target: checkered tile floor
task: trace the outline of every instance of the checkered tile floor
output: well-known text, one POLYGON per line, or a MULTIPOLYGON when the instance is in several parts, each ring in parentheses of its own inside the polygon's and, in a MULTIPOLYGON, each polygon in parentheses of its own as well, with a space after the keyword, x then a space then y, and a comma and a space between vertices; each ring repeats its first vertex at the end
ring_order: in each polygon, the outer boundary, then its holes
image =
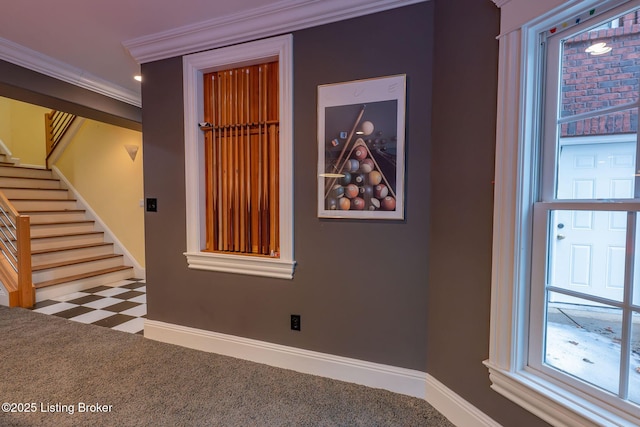
POLYGON ((106 327, 121 331, 137 334, 143 334, 144 319, 147 313, 146 296, 146 283, 138 280, 125 280, 105 286, 101 286, 63 296, 50 300, 41 301, 35 304, 33 311, 45 314, 54 315, 74 321, 106 327))

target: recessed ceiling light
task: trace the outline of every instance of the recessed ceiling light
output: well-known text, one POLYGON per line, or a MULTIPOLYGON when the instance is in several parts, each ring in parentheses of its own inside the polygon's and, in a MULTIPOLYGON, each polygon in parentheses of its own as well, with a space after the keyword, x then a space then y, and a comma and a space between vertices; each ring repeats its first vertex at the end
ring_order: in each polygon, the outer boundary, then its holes
POLYGON ((135 75, 134 78, 136 81, 141 82, 142 80, 142 76, 140 75, 135 75))
POLYGON ((609 52, 613 49, 611 48, 613 47, 607 46, 605 42, 600 42, 592 45, 588 47, 585 51, 585 52, 590 54, 593 55, 601 55, 609 52))

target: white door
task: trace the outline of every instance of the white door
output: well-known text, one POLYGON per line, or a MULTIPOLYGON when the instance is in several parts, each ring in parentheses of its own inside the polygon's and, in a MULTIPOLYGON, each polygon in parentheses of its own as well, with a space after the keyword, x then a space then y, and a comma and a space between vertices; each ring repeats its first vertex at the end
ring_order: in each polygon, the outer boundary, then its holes
MULTIPOLYGON (((554 286, 622 302, 624 288, 626 213, 622 212, 556 211, 551 223, 550 237, 551 253, 551 279, 554 286)), ((595 143, 562 146, 560 150, 557 195, 558 199, 591 199, 632 198, 634 192, 635 146, 635 142, 595 143)), ((552 301, 573 303, 584 302, 568 296, 556 294, 552 301)))

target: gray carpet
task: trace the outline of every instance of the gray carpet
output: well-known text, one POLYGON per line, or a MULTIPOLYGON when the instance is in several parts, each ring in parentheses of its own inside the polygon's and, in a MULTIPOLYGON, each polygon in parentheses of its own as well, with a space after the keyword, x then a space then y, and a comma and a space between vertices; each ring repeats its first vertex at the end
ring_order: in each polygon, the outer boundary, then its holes
POLYGON ((29 413, 4 412, 0 412, 0 426, 320 426, 453 426, 446 419, 423 400, 380 390, 273 367, 149 340, 140 336, 75 322, 22 309, 0 307, 0 402, 14 403, 13 410, 34 409, 29 413), (97 404, 106 412, 80 412, 83 403, 85 411, 98 409, 97 404))

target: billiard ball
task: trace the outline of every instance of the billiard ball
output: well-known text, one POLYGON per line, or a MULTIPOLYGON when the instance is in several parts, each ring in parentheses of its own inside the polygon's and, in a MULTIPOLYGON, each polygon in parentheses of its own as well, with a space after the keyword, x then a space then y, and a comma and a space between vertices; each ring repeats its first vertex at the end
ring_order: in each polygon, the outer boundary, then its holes
POLYGON ((382 180, 382 176, 380 172, 373 170, 375 171, 371 171, 368 175, 368 183, 375 186, 375 185, 380 184, 382 180))
POLYGON ((353 183, 355 183, 357 185, 363 185, 365 182, 365 174, 354 174, 353 177, 353 183))
POLYGON ((351 209, 356 210, 363 210, 365 206, 365 203, 363 199, 359 197, 357 197, 353 199, 351 205, 351 209))
POLYGON ((354 184, 350 184, 345 187, 344 192, 345 196, 351 199, 355 197, 359 194, 359 190, 358 187, 354 184))
POLYGON ((354 149, 353 153, 353 157, 358 160, 362 160, 366 158, 368 154, 367 151, 364 146, 358 146, 354 149))
POLYGON ((345 164, 345 169, 349 172, 356 172, 359 168, 359 161, 356 159, 348 159, 345 164))
POLYGON ((361 130, 364 135, 370 135, 373 133, 374 129, 374 124, 370 121, 366 121, 362 123, 361 130))
POLYGON ((369 210, 372 211, 376 210, 380 208, 380 202, 379 200, 375 198, 371 198, 370 201, 369 210))
POLYGON ((383 210, 388 211, 395 210, 396 206, 396 201, 393 197, 389 196, 387 196, 383 198, 381 202, 381 206, 383 210))
POLYGON ((340 178, 340 183, 343 185, 347 185, 351 183, 351 174, 348 172, 343 172, 343 177, 340 178))
POLYGON ((374 168, 374 164, 372 159, 366 158, 360 161, 360 172, 366 173, 370 173, 374 168))
POLYGON ((342 197, 339 201, 339 206, 340 210, 349 210, 351 204, 350 199, 342 197))
POLYGON ((327 208, 330 210, 336 210, 338 207, 338 203, 337 199, 333 198, 329 198, 327 201, 327 208))
POLYGON ((384 199, 388 194, 388 189, 386 185, 382 184, 379 184, 374 187, 374 196, 378 199, 384 199))
POLYGON ((369 185, 364 185, 360 187, 360 197, 362 197, 365 201, 369 201, 373 196, 373 186, 369 185))
POLYGON ((331 193, 334 198, 342 198, 344 195, 344 187, 340 185, 337 184, 332 187, 331 193))

